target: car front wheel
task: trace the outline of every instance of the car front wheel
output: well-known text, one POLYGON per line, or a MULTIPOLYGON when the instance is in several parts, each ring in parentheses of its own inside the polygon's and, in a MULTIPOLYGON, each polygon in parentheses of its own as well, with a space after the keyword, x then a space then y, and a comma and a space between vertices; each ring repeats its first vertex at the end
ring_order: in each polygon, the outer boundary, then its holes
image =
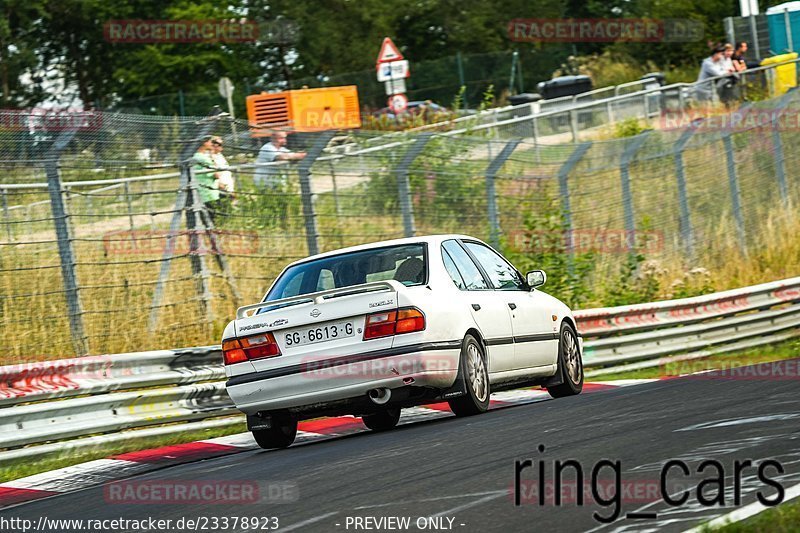
POLYGON ((582 390, 584 379, 584 372, 580 350, 576 332, 572 326, 567 323, 562 323, 559 342, 558 370, 561 374, 562 380, 562 384, 547 388, 548 392, 552 397, 557 398, 579 394, 582 390))

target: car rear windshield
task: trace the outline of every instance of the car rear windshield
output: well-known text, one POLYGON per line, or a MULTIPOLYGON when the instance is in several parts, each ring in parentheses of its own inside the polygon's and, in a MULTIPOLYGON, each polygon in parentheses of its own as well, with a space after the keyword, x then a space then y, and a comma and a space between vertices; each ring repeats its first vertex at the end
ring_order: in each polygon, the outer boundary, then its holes
POLYGON ((309 261, 292 266, 283 273, 267 295, 266 301, 274 300, 327 290, 352 286, 376 281, 395 280, 407 286, 424 285, 427 281, 427 262, 425 244, 408 244, 388 247, 377 248, 341 254, 309 261))

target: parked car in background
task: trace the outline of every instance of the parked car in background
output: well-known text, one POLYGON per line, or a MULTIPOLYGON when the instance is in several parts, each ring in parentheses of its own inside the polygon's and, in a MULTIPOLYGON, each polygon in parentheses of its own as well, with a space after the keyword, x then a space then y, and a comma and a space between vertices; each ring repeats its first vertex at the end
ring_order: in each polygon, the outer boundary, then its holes
POLYGON ((423 101, 409 101, 406 110, 402 113, 396 114, 388 107, 382 108, 372 113, 372 116, 377 117, 385 117, 393 119, 398 117, 402 118, 409 115, 424 115, 445 114, 450 113, 448 109, 429 100, 423 101))

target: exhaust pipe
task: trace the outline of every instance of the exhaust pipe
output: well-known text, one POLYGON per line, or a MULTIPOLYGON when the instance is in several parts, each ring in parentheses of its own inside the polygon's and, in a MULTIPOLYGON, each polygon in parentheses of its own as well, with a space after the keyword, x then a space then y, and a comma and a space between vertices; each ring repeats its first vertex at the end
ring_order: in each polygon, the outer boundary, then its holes
POLYGON ((388 388, 378 388, 374 389, 371 389, 368 393, 370 400, 377 405, 384 405, 390 400, 391 396, 391 390, 388 388))

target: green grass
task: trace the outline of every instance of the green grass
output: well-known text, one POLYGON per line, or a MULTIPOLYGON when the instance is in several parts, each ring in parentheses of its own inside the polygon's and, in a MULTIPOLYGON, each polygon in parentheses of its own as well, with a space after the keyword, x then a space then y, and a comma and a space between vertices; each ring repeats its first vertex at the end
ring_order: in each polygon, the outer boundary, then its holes
MULTIPOLYGON (((791 533, 800 531, 800 499, 796 498, 790 501, 769 509, 758 514, 743 521, 726 525, 713 531, 717 531, 725 533, 791 533)), ((704 528, 705 531, 712 531, 711 528, 704 528)))
POLYGON ((778 344, 760 347, 727 354, 722 354, 689 361, 664 364, 649 368, 620 372, 612 372, 591 377, 588 381, 602 381, 624 379, 650 379, 701 371, 711 369, 727 369, 736 367, 800 357, 800 339, 794 339, 778 344))
POLYGON ((800 528, 800 499, 795 499, 790 502, 785 503, 776 507, 763 512, 742 522, 728 525, 720 530, 726 533, 747 532, 759 532, 782 533, 797 532, 800 528))
POLYGON ((38 459, 34 459, 32 463, 27 463, 24 459, 18 464, 11 464, 0 468, 0 483, 28 476, 119 454, 197 441, 245 432, 246 426, 243 420, 241 424, 220 428, 213 428, 205 430, 194 430, 178 434, 135 439, 130 441, 96 446, 82 450, 71 450, 38 459))

